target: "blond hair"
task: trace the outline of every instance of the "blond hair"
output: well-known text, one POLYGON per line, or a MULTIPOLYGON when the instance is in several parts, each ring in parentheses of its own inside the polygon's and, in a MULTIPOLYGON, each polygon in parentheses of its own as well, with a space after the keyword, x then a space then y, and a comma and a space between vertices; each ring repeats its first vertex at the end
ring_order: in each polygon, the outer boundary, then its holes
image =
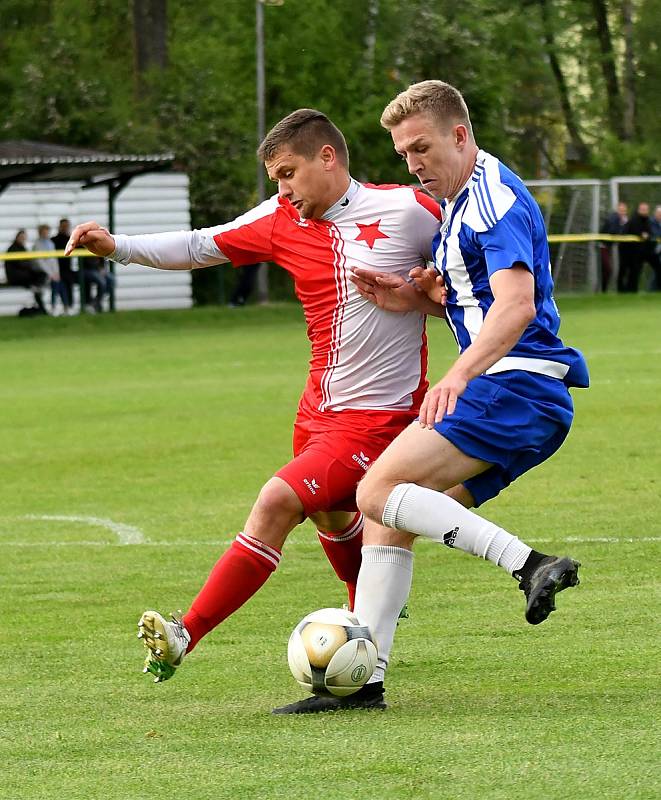
POLYGON ((467 106, 460 92, 451 85, 439 80, 426 80, 412 85, 392 100, 383 111, 380 121, 383 127, 390 130, 405 119, 415 114, 422 113, 427 113, 444 128, 450 125, 459 123, 465 125, 472 138, 473 134, 467 106))

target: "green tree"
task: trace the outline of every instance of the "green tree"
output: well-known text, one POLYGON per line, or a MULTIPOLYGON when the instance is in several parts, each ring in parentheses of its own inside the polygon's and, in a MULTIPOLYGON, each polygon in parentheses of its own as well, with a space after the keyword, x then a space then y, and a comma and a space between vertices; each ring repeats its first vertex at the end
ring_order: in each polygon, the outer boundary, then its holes
MULTIPOLYGON (((462 4, 407 0, 286 0, 280 7, 265 6, 266 127, 299 106, 323 109, 344 131, 349 142, 354 176, 375 182, 406 182, 412 180, 393 152, 389 135, 379 126, 380 113, 390 98, 414 81, 436 77, 455 84, 466 95, 479 145, 509 162, 523 177, 652 173, 661 169, 658 147, 661 131, 657 94, 661 70, 657 32, 661 0, 464 0, 462 4)), ((118 0, 90 0, 82 8, 77 0, 3 0, 0 34, 0 87, 4 101, 0 129, 5 138, 29 138, 118 151, 151 152, 171 148, 190 177, 193 225, 201 226, 232 218, 256 202, 256 136, 255 6, 243 0, 197 5, 181 0, 149 0, 148 4, 118 0), (157 20, 158 35, 150 38, 143 11, 157 20)), ((196 279, 210 281, 208 296, 217 296, 217 279, 210 273, 196 279)), ((276 291, 287 291, 284 278, 276 277, 276 291)))

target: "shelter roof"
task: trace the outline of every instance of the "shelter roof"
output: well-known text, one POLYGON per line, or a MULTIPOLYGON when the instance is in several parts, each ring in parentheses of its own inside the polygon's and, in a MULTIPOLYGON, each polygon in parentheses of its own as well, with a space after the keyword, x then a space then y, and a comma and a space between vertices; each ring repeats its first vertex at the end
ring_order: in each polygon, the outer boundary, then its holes
POLYGON ((91 186, 118 180, 125 181, 140 174, 168 169, 173 166, 174 154, 170 152, 143 155, 127 154, 115 154, 84 148, 24 140, 0 141, 0 191, 13 182, 74 181, 91 186))

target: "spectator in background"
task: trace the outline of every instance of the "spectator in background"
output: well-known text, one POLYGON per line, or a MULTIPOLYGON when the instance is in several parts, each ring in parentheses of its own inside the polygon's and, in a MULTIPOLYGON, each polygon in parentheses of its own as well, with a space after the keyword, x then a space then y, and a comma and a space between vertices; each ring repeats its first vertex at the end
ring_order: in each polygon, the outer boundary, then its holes
MULTIPOLYGON (((99 272, 99 276, 103 281, 103 291, 102 300, 104 296, 108 298, 109 310, 111 310, 116 286, 116 277, 113 271, 109 267, 109 263, 106 259, 102 259, 102 263, 99 272)), ((101 309, 103 311, 103 305, 101 309)))
MULTIPOLYGON (((72 261, 71 257, 59 257, 58 260, 60 279, 63 283, 66 294, 66 305, 69 314, 73 313, 73 305, 74 297, 73 288, 77 275, 72 269, 72 261)), ((51 239, 56 250, 64 250, 70 236, 71 230, 71 224, 68 218, 63 218, 59 220, 58 231, 51 239)))
POLYGON ((640 237, 642 241, 623 242, 620 246, 620 268, 618 276, 618 292, 629 293, 637 293, 641 270, 645 261, 651 262, 652 254, 650 250, 650 231, 649 204, 645 202, 640 202, 636 211, 624 226, 623 233, 640 237))
MULTIPOLYGON (((48 281, 48 274, 44 271, 31 259, 27 259, 19 261, 5 261, 5 268, 7 283, 12 286, 18 286, 30 289, 33 293, 38 310, 44 314, 48 313, 44 304, 42 294, 42 289, 48 281)), ((27 252, 27 235, 25 229, 19 229, 13 241, 7 248, 7 252, 27 252)))
MULTIPOLYGON (((62 313, 68 313, 67 294, 63 283, 60 278, 59 267, 57 258, 53 257, 40 257, 35 259, 37 266, 48 275, 50 281, 51 291, 51 311, 54 316, 59 314, 57 307, 57 299, 59 298, 62 304, 62 313)), ((33 245, 33 251, 37 252, 48 251, 54 251, 55 247, 50 237, 50 226, 43 224, 37 227, 38 236, 33 245)))
MULTIPOLYGON (((622 234, 624 227, 628 221, 628 207, 625 202, 621 201, 617 204, 617 208, 608 215, 603 222, 601 228, 600 233, 611 234, 613 235, 622 234)), ((616 250, 617 244, 610 242, 602 242, 600 246, 601 266, 601 291, 606 292, 613 273, 613 254, 616 250)))
POLYGON ((230 299, 229 305, 234 308, 246 306, 245 305, 254 288, 260 263, 246 265, 238 269, 238 280, 230 299))
POLYGON ((652 266, 654 273, 648 289, 652 291, 661 291, 661 205, 657 205, 655 209, 654 215, 650 220, 650 241, 653 252, 653 259, 652 266))
POLYGON ((101 313, 103 309, 103 298, 114 290, 114 275, 108 270, 104 258, 96 256, 90 256, 79 259, 79 276, 81 276, 81 292, 86 313, 101 313))

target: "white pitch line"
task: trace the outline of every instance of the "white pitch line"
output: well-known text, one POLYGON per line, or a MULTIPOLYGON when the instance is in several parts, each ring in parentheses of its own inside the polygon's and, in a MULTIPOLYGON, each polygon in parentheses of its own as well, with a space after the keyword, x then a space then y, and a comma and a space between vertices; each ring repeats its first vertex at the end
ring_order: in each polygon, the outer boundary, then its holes
POLYGON ((661 541, 661 537, 632 537, 628 538, 616 537, 596 537, 590 538, 572 537, 568 537, 564 540, 568 543, 581 543, 585 542, 604 543, 620 543, 643 542, 656 542, 661 541))
POLYGON ((53 515, 25 515, 23 519, 43 521, 70 522, 80 523, 95 526, 102 527, 114 533, 118 538, 119 545, 136 544, 145 544, 146 540, 144 535, 140 529, 136 527, 104 518, 81 516, 53 515))
MULTIPOLYGON (((573 544, 621 544, 656 543, 661 542, 661 537, 569 537, 549 539, 530 539, 530 544, 562 543, 573 544)), ((121 544, 138 544, 142 546, 157 547, 227 547, 234 541, 233 539, 223 540, 181 540, 149 541, 145 539, 135 542, 121 542, 121 544)), ((0 537, 0 547, 70 547, 79 546, 100 547, 117 546, 113 543, 97 541, 48 541, 36 542, 14 541, 3 541, 0 537)), ((317 542, 313 540, 305 541, 297 540, 288 543, 287 548, 303 546, 317 547, 317 542)))
POLYGON ((652 537, 570 537, 560 538, 530 539, 531 543, 547 543, 562 542, 572 544, 577 543, 581 544, 602 543, 614 544, 627 543, 650 542, 661 542, 661 537, 650 536, 652 537))

